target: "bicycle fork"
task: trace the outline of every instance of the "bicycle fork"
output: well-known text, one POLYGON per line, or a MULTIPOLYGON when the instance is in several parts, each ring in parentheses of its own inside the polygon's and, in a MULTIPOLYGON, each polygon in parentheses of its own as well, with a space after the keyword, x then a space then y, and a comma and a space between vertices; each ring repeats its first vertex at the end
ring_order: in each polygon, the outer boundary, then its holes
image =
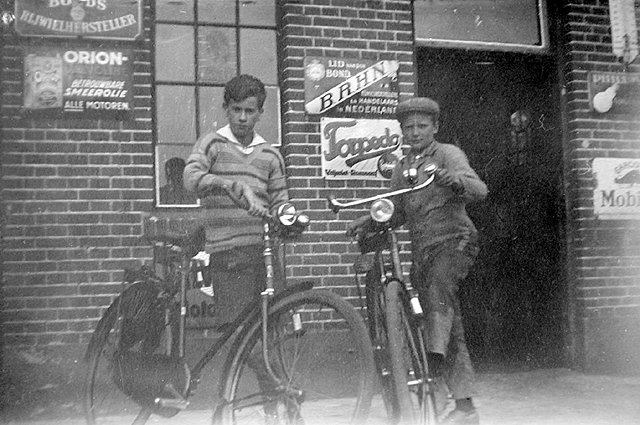
POLYGON ((398 246, 398 240, 396 232, 390 229, 388 232, 391 244, 391 253, 392 257, 394 278, 401 282, 409 298, 410 307, 412 312, 415 317, 422 317, 424 313, 420 303, 418 293, 412 285, 409 279, 405 279, 402 269, 398 246))
MULTIPOLYGON (((279 390, 286 390, 287 394, 297 399, 303 396, 302 392, 296 389, 288 388, 273 370, 269 357, 268 338, 268 314, 269 302, 275 293, 274 286, 273 244, 270 234, 270 223, 264 223, 263 233, 264 247, 263 254, 266 271, 266 289, 261 293, 262 305, 262 354, 264 365, 269 376, 276 385, 274 386, 279 390)), ((294 311, 292 316, 294 329, 295 334, 303 329, 299 312, 294 311)))

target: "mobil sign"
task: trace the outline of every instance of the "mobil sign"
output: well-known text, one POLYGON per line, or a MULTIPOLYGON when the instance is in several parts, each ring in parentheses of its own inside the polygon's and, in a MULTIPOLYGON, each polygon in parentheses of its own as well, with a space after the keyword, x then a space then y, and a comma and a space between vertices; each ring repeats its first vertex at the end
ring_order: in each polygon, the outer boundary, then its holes
POLYGON ((601 219, 640 219, 640 159, 628 158, 595 158, 593 162, 593 170, 596 182, 594 193, 594 215, 601 219))

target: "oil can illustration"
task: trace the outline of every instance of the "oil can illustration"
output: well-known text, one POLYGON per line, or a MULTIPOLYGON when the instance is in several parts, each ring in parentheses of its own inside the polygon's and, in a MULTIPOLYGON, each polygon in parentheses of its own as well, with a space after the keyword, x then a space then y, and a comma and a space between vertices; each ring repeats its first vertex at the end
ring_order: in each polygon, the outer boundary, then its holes
POLYGON ((30 54, 25 57, 24 68, 25 66, 24 106, 28 109, 37 109, 58 108, 62 106, 63 84, 62 78, 63 70, 62 60, 60 56, 46 56, 30 54))

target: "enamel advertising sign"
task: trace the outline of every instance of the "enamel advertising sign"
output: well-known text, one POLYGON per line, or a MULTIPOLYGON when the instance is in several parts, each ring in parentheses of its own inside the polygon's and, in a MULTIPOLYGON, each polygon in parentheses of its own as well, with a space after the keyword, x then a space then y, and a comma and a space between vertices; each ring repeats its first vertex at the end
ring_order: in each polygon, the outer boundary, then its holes
POLYGON ((602 158, 595 158, 593 162, 593 170, 596 181, 596 187, 594 191, 594 215, 601 219, 640 219, 640 159, 602 158))
POLYGON ((390 178, 391 165, 402 156, 401 145, 401 133, 399 124, 396 120, 331 118, 323 117, 320 122, 322 157, 322 174, 327 179, 336 179, 385 180, 390 178))
POLYGON ((121 40, 137 40, 142 32, 142 0, 15 0, 15 26, 17 34, 22 36, 45 37, 76 37, 121 40))
POLYGON ((599 113, 619 114, 632 115, 640 119, 640 74, 628 72, 608 72, 592 71, 588 73, 588 85, 590 103, 593 110, 599 113))
POLYGON ((24 107, 26 111, 43 111, 62 112, 66 115, 82 118, 92 116, 119 118, 130 115, 133 109, 132 76, 132 66, 133 58, 131 49, 96 49, 85 47, 49 47, 26 49, 24 59, 24 107))
POLYGON ((393 118, 399 95, 397 80, 397 74, 399 66, 398 61, 389 60, 375 61, 359 60, 343 58, 311 57, 305 57, 304 63, 305 69, 305 111, 310 114, 340 117, 369 118, 393 118))

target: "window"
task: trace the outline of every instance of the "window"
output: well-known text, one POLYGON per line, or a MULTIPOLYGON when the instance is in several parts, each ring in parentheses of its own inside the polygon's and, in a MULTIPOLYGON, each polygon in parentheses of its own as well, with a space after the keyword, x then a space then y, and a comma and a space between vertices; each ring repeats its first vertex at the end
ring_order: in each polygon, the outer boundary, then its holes
POLYGON ((197 138, 227 124, 222 107, 224 84, 238 74, 252 74, 263 81, 267 91, 264 113, 255 130, 273 144, 280 144, 280 109, 277 64, 276 21, 276 0, 155 0, 155 59, 156 141, 156 205, 162 207, 196 207, 200 204, 194 197, 173 188, 181 189, 181 168, 197 138))
POLYGON ((470 49, 534 52, 545 53, 548 49, 548 38, 546 0, 494 0, 488 1, 466 0, 417 0, 413 2, 415 21, 415 40, 417 45, 437 47, 459 47, 470 49))

